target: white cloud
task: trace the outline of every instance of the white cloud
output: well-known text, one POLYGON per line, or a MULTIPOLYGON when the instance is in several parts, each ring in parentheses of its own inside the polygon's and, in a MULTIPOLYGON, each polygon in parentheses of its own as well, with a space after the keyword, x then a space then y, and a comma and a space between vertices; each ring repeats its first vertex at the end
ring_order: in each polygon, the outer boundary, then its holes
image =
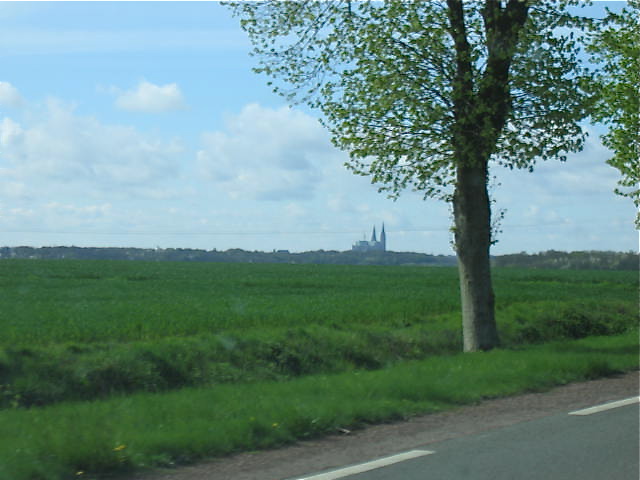
POLYGON ((46 184, 48 189, 63 185, 75 184, 78 188, 93 190, 97 188, 112 192, 114 187, 127 188, 135 187, 150 188, 164 179, 172 178, 177 174, 178 156, 183 150, 177 141, 167 141, 146 136, 130 126, 106 125, 94 118, 75 115, 73 108, 56 100, 49 100, 42 110, 26 116, 23 125, 6 116, 0 123, 0 179, 4 182, 10 180, 28 185, 33 189, 35 185, 46 184))
POLYGON ((141 81, 136 89, 127 91, 120 94, 116 100, 116 106, 120 109, 133 112, 152 113, 160 113, 181 110, 186 108, 184 97, 178 85, 174 83, 163 85, 156 85, 146 81, 141 81))
POLYGON ((302 112, 285 107, 276 110, 262 107, 256 104, 251 104, 244 107, 240 113, 227 119, 224 131, 207 132, 202 135, 203 148, 197 152, 197 160, 202 172, 234 198, 250 198, 262 200, 311 199, 318 184, 322 181, 328 170, 342 164, 344 157, 331 145, 327 134, 316 119, 302 112))
POLYGON ((18 91, 10 82, 0 81, 0 106, 11 107, 19 107, 23 105, 24 101, 18 91))

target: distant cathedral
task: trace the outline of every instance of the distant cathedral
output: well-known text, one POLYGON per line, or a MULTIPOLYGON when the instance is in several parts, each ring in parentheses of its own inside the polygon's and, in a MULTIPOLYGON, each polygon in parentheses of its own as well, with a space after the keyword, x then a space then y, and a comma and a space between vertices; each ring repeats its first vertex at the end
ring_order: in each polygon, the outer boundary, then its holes
POLYGON ((363 240, 355 242, 352 247, 352 251, 366 252, 373 251, 386 251, 386 237, 385 228, 383 223, 379 241, 377 240, 375 227, 374 225, 372 235, 370 241, 363 240))

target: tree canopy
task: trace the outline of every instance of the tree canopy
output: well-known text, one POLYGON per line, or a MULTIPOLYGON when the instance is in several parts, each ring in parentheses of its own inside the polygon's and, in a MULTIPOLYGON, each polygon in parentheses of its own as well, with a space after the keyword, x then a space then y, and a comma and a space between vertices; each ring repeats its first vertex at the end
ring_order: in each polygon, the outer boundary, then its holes
MULTIPOLYGON (((607 162, 618 169, 622 176, 616 193, 632 198, 636 206, 640 208, 640 17, 640 0, 629 0, 627 5, 619 14, 609 10, 605 18, 593 31, 593 37, 589 49, 592 54, 592 60, 602 68, 597 71, 596 100, 593 116, 595 120, 604 122, 609 128, 608 132, 602 137, 604 145, 612 150, 614 155, 607 162)), ((640 229, 640 211, 636 219, 636 226, 640 229)))
POLYGON ((578 123, 587 115, 580 80, 587 75, 579 60, 580 41, 570 29, 577 26, 580 19, 569 14, 568 7, 577 1, 506 2, 477 0, 460 2, 348 2, 244 2, 231 4, 252 41, 258 65, 255 71, 269 75, 276 90, 291 101, 304 102, 322 111, 324 124, 332 131, 334 144, 350 153, 349 167, 357 174, 368 175, 384 190, 394 195, 409 186, 427 195, 448 199, 455 180, 455 165, 462 160, 454 145, 456 130, 474 131, 472 149, 485 152, 494 164, 531 170, 537 160, 565 159, 565 153, 579 151, 586 136, 578 123), (452 32, 451 16, 460 3, 459 32, 452 32), (508 75, 508 91, 495 92, 504 89, 496 75, 508 75), (503 116, 499 131, 490 120, 503 116), (456 119, 455 101, 465 106, 456 119), (459 64, 469 66, 463 75, 458 74, 459 64), (499 102, 496 93, 505 94, 499 102))

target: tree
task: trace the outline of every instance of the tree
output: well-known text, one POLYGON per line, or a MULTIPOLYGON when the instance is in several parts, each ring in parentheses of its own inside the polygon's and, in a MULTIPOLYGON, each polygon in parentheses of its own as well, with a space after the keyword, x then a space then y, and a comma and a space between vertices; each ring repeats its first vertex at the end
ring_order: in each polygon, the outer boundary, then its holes
MULTIPOLYGON (((604 145, 614 152, 613 157, 606 162, 620 170, 622 176, 616 193, 632 198, 636 206, 640 208, 640 45, 640 0, 629 0, 628 5, 618 14, 609 11, 603 22, 596 22, 597 27, 592 30, 592 39, 589 49, 592 54, 592 60, 602 66, 596 77, 596 100, 593 118, 609 125, 609 131, 602 137, 604 145)), ((636 218, 636 226, 640 229, 640 211, 636 218)))
POLYGON ((487 188, 490 164, 532 170, 537 159, 565 158, 563 154, 580 150, 585 137, 579 123, 585 116, 585 93, 578 85, 586 73, 578 61, 579 44, 571 30, 578 21, 567 12, 573 1, 473 0, 415 2, 314 2, 239 2, 230 4, 252 42, 259 65, 255 70, 272 77, 275 90, 293 102, 303 102, 323 112, 322 123, 330 130, 334 144, 349 153, 348 167, 356 174, 367 175, 393 198, 408 187, 453 203, 455 248, 458 256, 465 351, 488 350, 499 344, 489 259, 491 241, 491 207, 487 188))

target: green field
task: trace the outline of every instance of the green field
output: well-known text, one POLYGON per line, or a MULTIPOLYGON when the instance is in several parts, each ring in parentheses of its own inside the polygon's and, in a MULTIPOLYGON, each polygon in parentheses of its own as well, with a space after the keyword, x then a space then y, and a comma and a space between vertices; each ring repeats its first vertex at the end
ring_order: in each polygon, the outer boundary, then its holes
MULTIPOLYGON (((156 340, 170 337, 228 333, 240 336, 260 330, 294 329, 315 326, 343 329, 376 327, 403 328, 457 319, 459 306, 457 271, 451 268, 246 264, 91 261, 2 260, 0 264, 0 285, 2 296, 0 324, 3 334, 0 345, 23 346, 42 346, 63 343, 130 342, 156 340)), ((635 311, 638 282, 637 272, 534 270, 496 269, 494 273, 499 322, 511 322, 531 309, 540 310, 552 304, 551 315, 559 307, 601 303, 635 311)))
POLYGON ((638 272, 494 269, 497 315, 504 347, 488 354, 460 355, 461 341, 457 272, 452 268, 96 261, 1 260, 0 265, 0 438, 8 431, 11 442, 0 441, 0 479, 70 479, 78 472, 126 471, 152 465, 165 465, 238 450, 277 444, 328 431, 339 424, 351 426, 450 407, 488 397, 550 387, 557 384, 638 368, 638 272), (254 409, 239 398, 260 398, 263 405, 254 409), (422 374, 430 388, 417 387, 422 374), (154 429, 160 416, 165 430, 154 429), (294 405, 281 400, 283 393, 294 401, 294 405), (198 412, 198 419, 186 411, 198 412))

